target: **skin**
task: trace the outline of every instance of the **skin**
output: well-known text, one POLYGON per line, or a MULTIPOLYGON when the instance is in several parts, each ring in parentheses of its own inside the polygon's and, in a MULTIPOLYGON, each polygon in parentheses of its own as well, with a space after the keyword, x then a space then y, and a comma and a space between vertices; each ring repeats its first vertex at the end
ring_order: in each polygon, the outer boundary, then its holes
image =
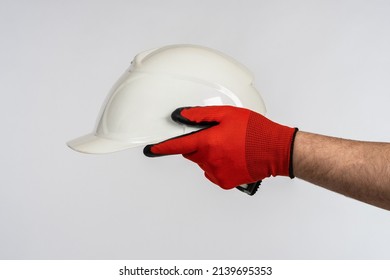
POLYGON ((390 210, 390 143, 368 142, 349 140, 314 134, 300 131, 296 134, 293 153, 293 166, 295 176, 304 180, 333 191, 369 204, 385 209, 390 210))

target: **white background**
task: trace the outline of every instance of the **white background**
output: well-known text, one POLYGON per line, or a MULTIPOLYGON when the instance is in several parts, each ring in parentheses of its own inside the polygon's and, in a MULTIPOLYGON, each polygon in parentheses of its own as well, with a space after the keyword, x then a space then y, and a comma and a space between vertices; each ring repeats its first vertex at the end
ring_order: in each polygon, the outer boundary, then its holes
POLYGON ((101 156, 79 154, 69 149, 64 142, 91 131, 101 105, 113 83, 128 66, 134 55, 144 50, 177 43, 199 44, 220 50, 246 65, 256 76, 256 87, 262 92, 270 119, 308 131, 347 138, 389 142, 390 66, 390 1, 231 1, 118 0, 102 1, 29 1, 1 0, 0 5, 0 123, 1 127, 0 166, 0 259, 388 259, 390 255, 390 212, 349 199, 297 179, 275 178, 264 180, 260 191, 252 198, 235 190, 224 191, 208 182, 198 167, 178 156, 150 159, 143 156, 142 148, 101 156))

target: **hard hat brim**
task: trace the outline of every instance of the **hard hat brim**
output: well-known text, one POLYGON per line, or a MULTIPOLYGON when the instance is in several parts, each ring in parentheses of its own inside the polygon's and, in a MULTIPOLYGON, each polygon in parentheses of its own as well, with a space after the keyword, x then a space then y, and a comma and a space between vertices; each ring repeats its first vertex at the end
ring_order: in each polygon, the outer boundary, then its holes
POLYGON ((137 143, 133 142, 129 143, 125 143, 121 141, 116 141, 111 139, 103 138, 98 136, 93 133, 86 135, 67 142, 67 145, 72 149, 79 152, 90 154, 102 154, 115 152, 143 145, 143 143, 137 143))

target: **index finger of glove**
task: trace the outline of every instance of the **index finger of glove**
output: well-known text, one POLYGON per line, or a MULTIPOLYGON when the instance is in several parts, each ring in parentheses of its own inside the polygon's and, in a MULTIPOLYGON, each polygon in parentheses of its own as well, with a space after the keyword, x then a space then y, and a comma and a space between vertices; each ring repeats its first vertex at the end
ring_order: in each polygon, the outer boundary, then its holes
POLYGON ((148 145, 144 148, 144 154, 149 157, 154 157, 167 155, 182 154, 189 154, 197 151, 200 139, 199 138, 199 134, 203 131, 195 131, 197 132, 190 133, 186 135, 173 138, 156 144, 148 145))

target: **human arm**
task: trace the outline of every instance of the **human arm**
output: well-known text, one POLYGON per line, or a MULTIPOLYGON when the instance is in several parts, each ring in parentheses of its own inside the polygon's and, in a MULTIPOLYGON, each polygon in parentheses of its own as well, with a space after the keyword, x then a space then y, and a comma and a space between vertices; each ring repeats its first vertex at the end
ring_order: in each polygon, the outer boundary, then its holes
POLYGON ((384 209, 390 210, 390 143, 368 142, 349 140, 337 138, 304 132, 298 132, 295 138, 293 157, 294 172, 295 176, 304 180, 338 193, 384 209))
POLYGON ((186 158, 198 164, 205 172, 205 176, 214 183, 225 189, 233 188, 241 184, 254 182, 272 176, 282 176, 297 177, 336 192, 385 209, 390 210, 390 143, 379 143, 352 141, 304 132, 275 123, 261 115, 246 109, 227 106, 181 108, 172 113, 173 120, 179 123, 189 125, 201 125, 205 128, 197 132, 167 140, 157 144, 147 146, 144 150, 145 155, 152 157, 166 155, 181 154, 186 158))

